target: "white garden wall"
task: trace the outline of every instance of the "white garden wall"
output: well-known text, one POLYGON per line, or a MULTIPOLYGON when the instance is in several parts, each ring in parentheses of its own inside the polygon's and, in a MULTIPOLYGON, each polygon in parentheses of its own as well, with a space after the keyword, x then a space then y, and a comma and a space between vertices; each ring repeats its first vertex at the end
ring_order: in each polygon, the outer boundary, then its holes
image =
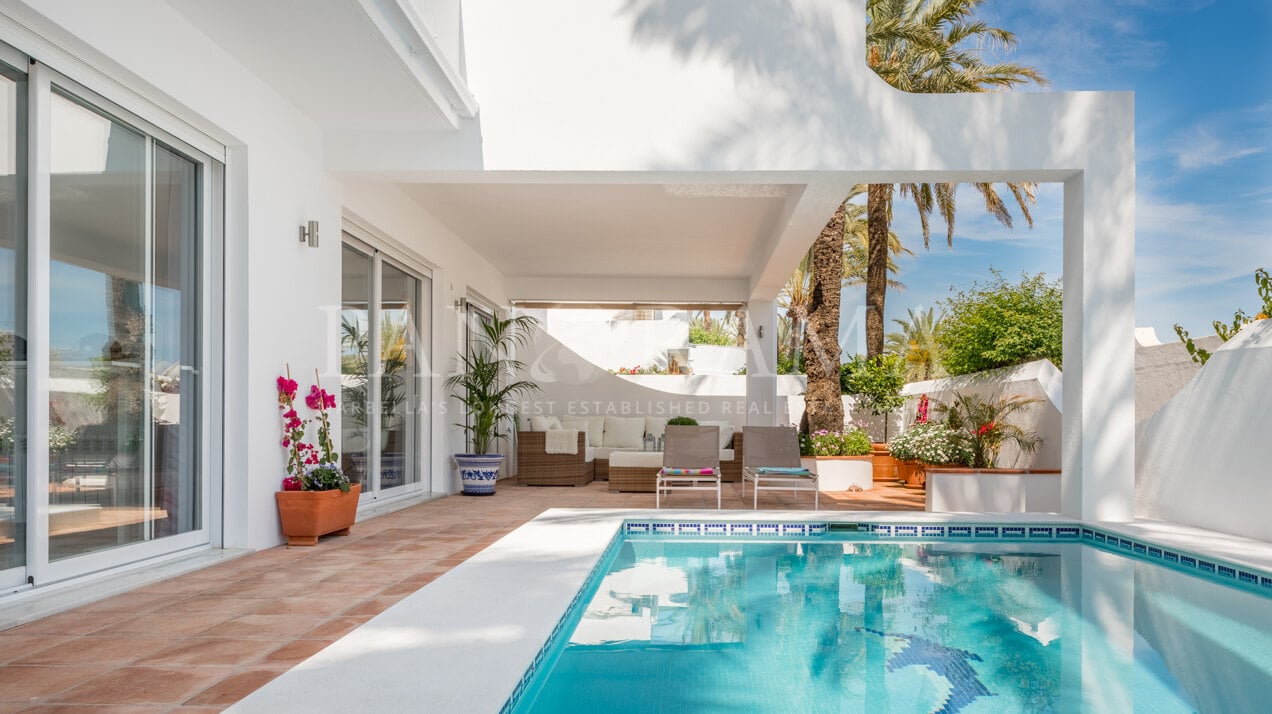
MULTIPOLYGON (((1272 542, 1272 519, 1268 519, 1268 505, 1272 500, 1272 462, 1268 445, 1272 427, 1272 320, 1262 320, 1249 325, 1213 353, 1209 361, 1184 388, 1151 417, 1140 424, 1135 445, 1137 469, 1136 500, 1137 517, 1165 520, 1272 542)), ((1130 448, 1130 444, 1109 444, 1108 448, 1130 448)))
POLYGON ((1062 417, 1061 372, 1047 359, 1021 365, 967 375, 907 384, 902 393, 908 398, 899 418, 900 426, 911 424, 914 420, 920 395, 927 394, 930 400, 951 404, 956 394, 972 394, 985 398, 1021 395, 1040 401, 1014 414, 1012 422, 1024 429, 1036 432, 1044 438, 1043 444, 1032 454, 1023 454, 1012 444, 1004 445, 997 466, 1001 468, 1030 469, 1061 469, 1062 417))

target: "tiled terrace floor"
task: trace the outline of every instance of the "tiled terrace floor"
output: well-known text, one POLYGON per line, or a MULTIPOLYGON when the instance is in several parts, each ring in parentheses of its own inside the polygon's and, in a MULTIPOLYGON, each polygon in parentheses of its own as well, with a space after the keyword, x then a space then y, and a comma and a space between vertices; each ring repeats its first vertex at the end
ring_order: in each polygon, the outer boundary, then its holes
MULTIPOLYGON (((273 548, 0 632, 0 712, 219 712, 548 508, 649 508, 654 494, 610 494, 602 481, 583 487, 524 487, 502 482, 493 498, 446 497, 359 523, 350 537, 328 537, 312 548, 273 548)), ((822 510, 923 510, 923 492, 885 485, 870 492, 822 494, 822 510)), ((768 492, 761 495, 761 508, 809 508, 810 496, 768 492)), ((713 493, 673 494, 668 505, 675 508, 715 508, 713 493)), ((725 484, 725 508, 751 508, 736 484, 725 484)))

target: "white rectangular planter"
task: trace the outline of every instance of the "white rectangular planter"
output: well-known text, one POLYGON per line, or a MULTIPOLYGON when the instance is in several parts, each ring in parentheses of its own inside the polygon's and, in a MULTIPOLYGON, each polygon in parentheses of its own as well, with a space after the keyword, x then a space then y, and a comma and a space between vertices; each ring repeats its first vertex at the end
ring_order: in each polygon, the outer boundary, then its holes
POLYGON ((818 475, 819 491, 823 492, 836 491, 847 491, 854 485, 863 490, 873 489, 873 462, 870 455, 862 456, 812 457, 800 457, 803 466, 818 475))

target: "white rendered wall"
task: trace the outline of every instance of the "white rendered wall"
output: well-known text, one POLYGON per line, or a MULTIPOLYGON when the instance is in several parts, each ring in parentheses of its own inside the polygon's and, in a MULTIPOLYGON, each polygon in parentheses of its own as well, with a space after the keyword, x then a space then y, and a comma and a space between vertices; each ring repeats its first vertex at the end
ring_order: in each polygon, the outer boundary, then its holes
POLYGON ((453 355, 458 332, 450 298, 472 288, 502 301, 502 277, 486 262, 389 187, 343 186, 323 169, 324 139, 313 123, 161 0, 121 0, 109 3, 48 0, 38 3, 38 14, 20 3, 8 8, 31 33, 0 21, 4 39, 149 119, 156 116, 189 132, 191 126, 226 147, 226 242, 224 498, 221 545, 262 548, 282 542, 273 495, 285 470, 273 382, 287 363, 304 389, 318 367, 327 390, 338 391, 332 314, 339 307, 342 204, 347 200, 361 218, 404 243, 445 275, 445 291, 434 302, 434 321, 442 327, 437 354, 453 355), (297 226, 308 220, 320 221, 321 245, 314 250, 297 242, 297 226))
POLYGON ((1272 319, 1251 324, 1217 350, 1195 378, 1150 418, 1141 423, 1135 446, 1137 467, 1136 516, 1164 520, 1239 535, 1263 541, 1272 541, 1272 519, 1268 519, 1268 504, 1272 502, 1272 467, 1269 456, 1268 434, 1272 432, 1272 409, 1268 408, 1272 382, 1272 319))
POLYGON ((927 512, 1015 513, 1036 512, 1058 513, 1061 505, 1060 496, 1061 480, 1059 474, 949 473, 927 473, 925 488, 927 512))
MULTIPOLYGON (((1137 425, 1157 411, 1195 377, 1201 367, 1188 353, 1183 343, 1176 341, 1147 346, 1136 345, 1136 388, 1135 405, 1137 425)), ((1211 352, 1223 343, 1216 335, 1195 339, 1195 345, 1211 352)))
POLYGON ((682 312, 675 313, 670 319, 648 320, 618 319, 616 312, 580 309, 536 310, 531 313, 541 319, 546 332, 584 358, 604 369, 666 367, 668 348, 687 348, 689 331, 687 315, 682 312))

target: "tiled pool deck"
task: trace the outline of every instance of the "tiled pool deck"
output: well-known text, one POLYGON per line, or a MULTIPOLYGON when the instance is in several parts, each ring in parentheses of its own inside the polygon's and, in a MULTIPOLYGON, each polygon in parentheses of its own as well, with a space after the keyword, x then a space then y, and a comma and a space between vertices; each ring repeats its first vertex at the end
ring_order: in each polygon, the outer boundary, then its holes
MULTIPOLYGON (((221 711, 549 508, 631 509, 652 507, 653 494, 609 494, 603 481, 584 487, 523 487, 504 483, 491 498, 446 497, 359 523, 348 538, 328 537, 312 548, 272 548, 0 632, 0 714, 15 712, 115 712, 221 711)), ((821 508, 828 511, 922 511, 923 492, 885 485, 869 492, 822 494, 821 508)), ((809 494, 764 493, 760 504, 767 509, 808 509, 809 494)), ((713 494, 673 494, 669 506, 714 511, 713 494)), ((750 498, 743 499, 737 484, 725 484, 724 508, 750 510, 750 498)))

